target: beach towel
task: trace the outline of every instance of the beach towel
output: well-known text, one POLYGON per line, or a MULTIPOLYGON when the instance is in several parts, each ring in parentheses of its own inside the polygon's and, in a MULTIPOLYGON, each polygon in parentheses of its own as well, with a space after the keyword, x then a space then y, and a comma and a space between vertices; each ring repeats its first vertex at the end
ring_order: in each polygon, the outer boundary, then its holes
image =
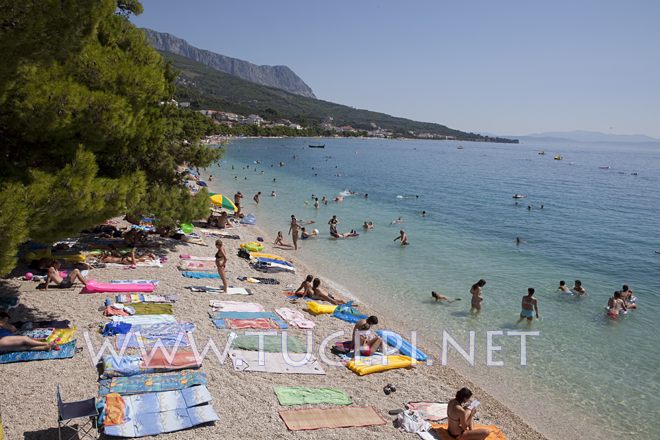
POLYGON ((183 260, 178 264, 177 268, 182 271, 217 271, 217 267, 214 261, 187 261, 183 260))
POLYGON ((285 329, 289 326, 274 313, 270 312, 210 312, 209 314, 213 322, 217 328, 222 328, 245 329, 249 328, 264 329, 285 329))
POLYGON ((261 304, 255 303, 244 302, 230 301, 210 300, 210 305, 213 309, 213 311, 221 311, 248 312, 264 312, 265 310, 261 304))
POLYGON ((278 263, 270 262, 265 262, 258 261, 250 263, 255 270, 262 272, 274 272, 272 273, 281 272, 288 272, 295 273, 295 268, 292 266, 278 263))
POLYGON ((134 280, 111 280, 110 283, 115 284, 150 284, 157 285, 159 284, 159 280, 150 280, 136 279, 134 280))
POLYGON ((250 283, 257 284, 278 285, 281 283, 277 280, 272 278, 256 277, 247 277, 243 276, 237 278, 238 280, 243 281, 250 283))
POLYGON ((272 263, 291 267, 292 268, 294 267, 293 264, 287 261, 282 259, 278 259, 263 257, 257 257, 253 260, 258 263, 272 263))
POLYGON ((176 372, 156 374, 148 374, 126 377, 117 377, 110 379, 99 380, 99 395, 104 396, 110 393, 117 393, 121 395, 126 395, 184 389, 198 385, 207 385, 206 374, 198 371, 185 371, 183 372, 176 372))
POLYGON ((0 364, 19 362, 25 362, 41 360, 50 360, 71 358, 74 356, 76 348, 76 341, 74 340, 59 346, 60 350, 42 351, 26 351, 18 352, 0 353, 0 364))
POLYGON ((202 365, 196 360, 193 352, 179 350, 174 353, 165 353, 159 349, 152 353, 149 351, 145 357, 134 355, 115 356, 107 355, 103 357, 102 364, 103 371, 101 377, 105 379, 114 377, 131 376, 186 369, 198 368, 202 365))
POLYGON ((132 294, 127 293, 123 294, 116 295, 115 300, 118 303, 124 304, 145 303, 175 303, 177 298, 176 295, 165 295, 143 294, 132 294))
POLYGON ((214 279, 219 279, 220 277, 218 273, 216 272, 193 271, 183 271, 182 270, 181 275, 188 278, 197 279, 203 279, 207 278, 214 279))
POLYGON ((363 314, 356 309, 352 307, 352 302, 348 302, 348 303, 337 306, 333 312, 332 316, 350 323, 356 323, 362 319, 367 319, 368 315, 363 314))
POLYGON ((350 407, 328 408, 310 408, 291 410, 280 410, 279 414, 289 430, 293 431, 304 430, 312 430, 328 428, 359 427, 385 425, 387 422, 377 413, 373 407, 364 407, 348 406, 350 407))
POLYGON ((86 285, 80 293, 102 293, 106 292, 110 293, 119 292, 143 292, 150 293, 154 291, 155 287, 152 283, 124 284, 102 283, 95 280, 89 280, 86 285))
POLYGON ((103 263, 105 268, 119 268, 142 267, 155 267, 162 268, 163 264, 158 260, 149 260, 147 261, 143 261, 137 262, 133 264, 109 263, 103 263))
POLYGON ((142 315, 122 316, 118 316, 112 317, 112 322, 118 322, 125 323, 133 325, 145 325, 162 324, 171 323, 176 324, 176 318, 172 315, 165 314, 163 315, 142 315))
POLYGON ((209 246, 204 242, 205 241, 195 234, 191 234, 189 235, 183 235, 182 239, 180 240, 190 244, 191 244, 203 246, 209 246))
POLYGON ((289 325, 302 329, 311 329, 315 327, 315 323, 313 321, 306 319, 304 315, 299 311, 294 309, 286 308, 279 308, 274 311, 278 315, 283 319, 288 322, 289 325))
POLYGON ((130 304, 135 311, 135 315, 173 315, 173 308, 172 304, 166 303, 146 303, 141 303, 130 304))
POLYGON ((435 422, 443 420, 447 418, 447 409, 448 405, 447 403, 433 402, 409 402, 405 405, 407 409, 412 410, 418 412, 423 419, 428 421, 435 422))
POLYGON ((263 334, 261 335, 238 335, 233 337, 232 348, 237 350, 256 351, 260 351, 260 338, 262 342, 261 350, 265 352, 280 353, 284 350, 286 343, 286 351, 293 353, 306 353, 306 348, 302 341, 294 336, 288 335, 285 340, 282 334, 263 334))
POLYGON ((376 334, 383 339, 388 346, 396 348, 402 355, 411 357, 419 361, 424 361, 428 360, 428 356, 416 347, 413 347, 411 343, 395 332, 387 330, 377 330, 376 334))
MULTIPOLYGON (((492 425, 475 425, 473 429, 488 429, 490 433, 485 440, 508 440, 507 436, 503 433, 499 427, 492 425)), ((450 435, 447 430, 447 424, 432 424, 432 432, 441 440, 455 440, 455 438, 450 435)))
MULTIPOLYGON (((111 436, 133 438, 177 431, 190 428, 197 425, 214 421, 219 419, 213 408, 209 403, 213 399, 205 386, 198 386, 182 390, 152 393, 122 397, 126 410, 126 419, 121 423, 103 427, 105 434, 111 436)), ((108 402, 106 397, 104 408, 102 415, 107 413, 108 402)))
POLYGON ((297 387, 284 387, 281 386, 273 388, 280 404, 285 406, 313 404, 352 405, 352 400, 348 394, 342 390, 333 388, 319 388, 297 387))
POLYGON ((304 359, 309 355, 289 353, 289 361, 287 361, 282 353, 273 353, 230 349, 229 356, 233 363, 234 371, 241 371, 271 373, 282 374, 299 374, 324 375, 326 374, 321 365, 314 356, 310 355, 306 361, 304 359))
POLYGON ((237 295, 253 295, 252 290, 240 287, 228 287, 228 291, 224 292, 222 288, 211 286, 189 286, 185 288, 187 288, 194 292, 200 292, 216 294, 237 295))
POLYGON ((193 323, 180 323, 177 324, 134 325, 130 327, 130 331, 117 336, 116 345, 118 349, 124 346, 128 348, 151 347, 159 341, 164 347, 188 347, 190 344, 188 334, 196 329, 193 323))
POLYGON ((215 261, 215 257, 213 256, 195 256, 187 254, 180 254, 179 258, 184 260, 199 261, 215 261))

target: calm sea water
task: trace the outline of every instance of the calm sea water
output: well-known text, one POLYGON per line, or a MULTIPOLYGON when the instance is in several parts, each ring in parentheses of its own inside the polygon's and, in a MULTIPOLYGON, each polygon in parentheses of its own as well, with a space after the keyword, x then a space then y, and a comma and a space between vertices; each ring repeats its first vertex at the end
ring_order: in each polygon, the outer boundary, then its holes
POLYGON ((660 345, 657 340, 660 299, 660 229, 660 146, 600 145, 515 145, 447 142, 325 139, 326 149, 311 149, 306 146, 319 140, 299 139, 249 139, 230 142, 220 167, 209 171, 220 179, 217 189, 231 194, 238 188, 245 194, 246 211, 256 214, 260 226, 272 232, 288 230, 288 216, 314 221, 322 236, 302 243, 301 256, 324 267, 322 275, 331 277, 363 301, 386 310, 410 328, 439 344, 444 329, 466 348, 470 330, 475 332, 475 366, 452 352, 450 363, 551 436, 571 438, 564 430, 583 431, 601 427, 600 439, 632 434, 655 439, 660 431, 660 396, 660 345), (485 367, 487 331, 538 330, 539 336, 528 338, 527 366, 520 366, 520 338, 498 336, 493 342, 503 348, 493 356, 505 366, 485 367), (632 286, 641 306, 618 322, 605 319, 604 310, 608 297, 624 283, 632 286), (535 287, 542 318, 531 326, 516 324, 522 296, 528 287, 535 287), (480 278, 485 278, 483 312, 476 317, 469 314, 469 287, 480 278), (328 240, 327 220, 334 214, 341 220, 339 230, 359 229, 359 239, 328 240), (572 286, 573 279, 581 279, 589 294, 585 299, 555 294, 560 279, 572 286), (334 197, 345 189, 361 193, 315 210, 311 195, 334 197), (433 303, 430 296, 431 289, 461 300, 450 305, 433 303), (393 241, 401 227, 409 234, 411 245, 403 248, 393 241), (256 191, 262 191, 262 205, 257 207, 250 200, 256 191), (364 232, 360 227, 365 220, 373 221, 375 230, 364 232), (516 206, 513 193, 527 194, 516 206), (403 225, 389 224, 401 215, 403 225), (555 153, 564 155, 561 161, 552 160, 555 153), (516 236, 525 241, 518 247, 516 236))

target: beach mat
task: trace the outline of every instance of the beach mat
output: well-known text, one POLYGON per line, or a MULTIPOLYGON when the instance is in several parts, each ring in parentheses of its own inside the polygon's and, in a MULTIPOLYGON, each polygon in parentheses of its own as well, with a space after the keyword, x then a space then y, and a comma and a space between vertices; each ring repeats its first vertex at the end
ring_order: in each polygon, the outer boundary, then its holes
POLYGON ((195 327, 193 323, 181 323, 178 324, 132 325, 130 331, 126 334, 118 334, 116 340, 116 346, 119 350, 122 346, 128 348, 152 347, 158 342, 165 347, 186 347, 190 346, 188 333, 194 331, 195 327))
POLYGON ((42 351, 27 351, 3 353, 0 354, 0 364, 35 361, 42 360, 51 360, 72 358, 74 356, 76 348, 76 339, 59 346, 60 350, 42 351))
POLYGON ((103 283, 93 280, 89 280, 86 285, 80 293, 86 294, 87 293, 114 293, 129 292, 136 293, 134 292, 150 293, 154 291, 156 285, 149 283, 121 284, 122 283, 103 283))
MULTIPOLYGON (((237 350, 258 351, 260 350, 259 343, 260 337, 262 340, 262 345, 261 350, 265 352, 276 353, 281 353, 283 350, 285 341, 282 334, 266 334, 262 335, 238 335, 233 338, 232 347, 237 350)), ((287 335, 286 342, 286 351, 293 353, 304 353, 306 350, 305 346, 301 340, 294 336, 287 335)))
POLYGON ((123 304, 148 303, 172 303, 176 302, 177 296, 175 295, 163 295, 131 293, 123 293, 115 296, 115 302, 123 304))
POLYGON ((250 289, 239 287, 229 287, 227 292, 223 292, 223 289, 219 287, 209 286, 190 286, 185 287, 193 292, 202 292, 216 294, 241 295, 253 295, 250 289))
POLYGON ((130 305, 135 311, 135 315, 173 315, 173 308, 172 304, 166 303, 146 303, 135 303, 130 305))
POLYGON ((282 353, 260 353, 256 351, 233 350, 233 349, 229 351, 229 356, 232 361, 234 367, 234 371, 241 371, 271 373, 280 374, 305 374, 322 375, 326 374, 320 364, 314 356, 310 356, 307 362, 302 364, 302 359, 306 356, 302 354, 288 356, 293 362, 288 363, 282 353), (288 365, 294 362, 296 363, 295 365, 288 365), (260 355, 262 361, 260 366, 260 355))
POLYGON ((312 430, 328 428, 361 427, 383 425, 387 423, 375 410, 373 407, 362 407, 348 406, 350 407, 330 408, 316 408, 289 410, 280 410, 279 414, 289 430, 293 431, 306 430, 312 430))
POLYGON ((210 300, 209 303, 210 307, 212 307, 214 311, 223 311, 230 312, 228 311, 239 312, 261 312, 265 311, 264 307, 260 304, 256 303, 245 302, 229 301, 214 300, 210 300))
POLYGON ((205 373, 197 371, 186 371, 184 372, 177 372, 154 374, 148 374, 125 377, 116 377, 99 381, 99 395, 104 396, 110 393, 117 393, 121 395, 142 394, 142 393, 166 391, 183 389, 197 385, 206 385, 207 381, 205 373))
POLYGON ((437 422, 442 420, 447 419, 447 410, 448 404, 439 402, 408 402, 405 407, 410 410, 417 411, 423 419, 432 422, 437 422))
POLYGON ((251 319, 221 319, 212 321, 216 328, 223 329, 234 329, 238 330, 243 329, 271 330, 275 330, 287 327, 282 327, 271 319, 263 318, 255 318, 251 319))
POLYGON ((160 280, 133 279, 128 279, 126 280, 111 280, 110 283, 113 284, 151 284, 158 285, 160 280))
POLYGON ((383 339, 388 346, 397 348, 399 352, 403 355, 411 357, 419 361, 428 361, 428 356, 417 347, 413 347, 411 343, 395 332, 387 330, 377 330, 376 334, 383 339))
POLYGON ((180 391, 174 391, 159 393, 151 393, 123 398, 127 416, 124 423, 104 427, 104 433, 109 436, 131 438, 155 435, 183 430, 202 424, 219 420, 218 415, 209 403, 212 398, 206 387, 200 386, 180 391), (195 390, 197 395, 191 397, 184 393, 189 390, 195 390))
MULTIPOLYGON (((490 433, 484 440, 508 440, 507 436, 504 434, 500 428, 494 425, 475 425, 473 429, 488 429, 490 433)), ((437 439, 444 440, 455 440, 455 438, 450 435, 447 430, 447 424, 432 424, 432 432, 436 437, 437 439)))
POLYGON ((279 308, 275 310, 276 314, 286 321, 293 327, 296 327, 302 329, 311 329, 315 327, 315 323, 313 321, 309 320, 298 310, 293 309, 289 308, 279 308))
POLYGON ((176 318, 170 314, 162 314, 160 315, 142 315, 120 316, 113 316, 112 319, 113 322, 118 322, 125 323, 133 325, 144 325, 167 324, 177 324, 176 318))
POLYGON ((162 268, 163 264, 158 260, 152 260, 150 261, 145 261, 137 262, 134 264, 109 263, 103 263, 105 268, 119 268, 142 267, 153 267, 162 268))
POLYGON ((182 271, 217 271, 217 267, 215 261, 190 261, 184 260, 178 264, 177 268, 182 271))
POLYGON ((275 387, 274 391, 279 401, 280 405, 286 406, 312 404, 321 404, 348 405, 352 404, 352 400, 348 394, 342 390, 333 388, 320 388, 298 387, 275 387))
POLYGON ((220 275, 216 272, 193 271, 182 271, 181 274, 185 277, 195 279, 203 279, 207 278, 212 279, 219 279, 220 275))

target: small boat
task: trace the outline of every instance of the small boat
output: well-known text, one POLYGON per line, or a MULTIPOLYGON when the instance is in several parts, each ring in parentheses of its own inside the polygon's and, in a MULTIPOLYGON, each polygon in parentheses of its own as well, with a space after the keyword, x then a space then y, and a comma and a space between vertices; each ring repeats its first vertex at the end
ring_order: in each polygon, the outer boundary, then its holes
POLYGON ((542 151, 538 152, 538 155, 545 155, 546 154, 545 151, 542 151))
POLYGON ((457 149, 463 149, 465 148, 461 145, 462 146, 458 146, 457 149))
POLYGON ((554 156, 554 160, 563 160, 563 157, 560 155, 558 154, 554 156))
POLYGON ((312 145, 314 144, 309 144, 308 147, 311 148, 325 148, 325 144, 320 144, 312 145))
POLYGON ((520 199, 528 197, 527 196, 523 194, 517 194, 519 193, 512 195, 512 198, 516 199, 520 199))
POLYGON ((599 166, 599 169, 607 170, 610 169, 610 166, 599 166))

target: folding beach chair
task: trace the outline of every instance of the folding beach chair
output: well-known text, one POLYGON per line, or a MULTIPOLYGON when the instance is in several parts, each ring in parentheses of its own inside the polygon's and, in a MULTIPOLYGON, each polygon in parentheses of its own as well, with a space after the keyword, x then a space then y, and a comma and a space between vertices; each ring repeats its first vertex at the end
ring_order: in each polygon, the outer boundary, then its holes
POLYGON ((70 440, 76 437, 80 439, 88 438, 98 439, 97 421, 98 415, 95 398, 80 401, 70 402, 63 402, 60 390, 60 385, 57 384, 56 394, 58 409, 58 439, 62 440, 62 428, 68 428, 74 431, 73 435, 66 439, 70 440), (72 424, 75 419, 89 418, 89 423, 77 424, 72 424))

